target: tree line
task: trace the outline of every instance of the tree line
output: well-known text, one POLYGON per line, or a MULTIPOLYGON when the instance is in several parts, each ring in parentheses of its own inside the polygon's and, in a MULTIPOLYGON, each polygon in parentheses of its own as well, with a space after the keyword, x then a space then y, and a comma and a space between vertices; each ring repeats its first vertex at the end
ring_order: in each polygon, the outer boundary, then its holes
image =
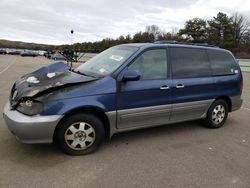
POLYGON ((133 35, 121 36, 115 39, 109 38, 104 39, 100 41, 90 42, 74 43, 73 46, 67 45, 61 45, 57 46, 53 45, 45 45, 39 44, 10 41, 0 40, 0 47, 11 48, 23 48, 37 50, 47 50, 47 51, 71 49, 82 52, 89 52, 98 53, 108 48, 119 44, 132 43, 138 43, 153 42, 158 40, 175 41, 179 42, 198 43, 213 45, 228 49, 232 51, 238 58, 250 58, 250 23, 247 18, 237 12, 230 16, 224 13, 220 12, 211 19, 207 20, 200 18, 195 18, 186 21, 184 27, 180 29, 173 28, 171 32, 166 32, 164 31, 156 25, 152 25, 146 26, 145 31, 140 31, 133 35))
MULTIPOLYGON (((73 48, 79 51, 88 52, 93 52, 97 53, 115 45, 127 43, 149 42, 153 42, 159 40, 195 43, 200 43, 218 46, 224 48, 229 49, 237 55, 241 56, 250 56, 250 26, 249 22, 242 14, 236 13, 230 16, 224 13, 220 12, 210 20, 206 20, 201 18, 194 18, 187 21, 182 29, 173 29, 172 32, 165 32, 160 29, 157 25, 146 26, 145 31, 138 32, 134 35, 121 36, 115 39, 107 38, 96 42, 92 42, 74 43, 73 48)), ((71 47, 68 45, 63 45, 54 47, 62 50, 71 47)), ((244 57, 249 59, 250 57, 244 57)))

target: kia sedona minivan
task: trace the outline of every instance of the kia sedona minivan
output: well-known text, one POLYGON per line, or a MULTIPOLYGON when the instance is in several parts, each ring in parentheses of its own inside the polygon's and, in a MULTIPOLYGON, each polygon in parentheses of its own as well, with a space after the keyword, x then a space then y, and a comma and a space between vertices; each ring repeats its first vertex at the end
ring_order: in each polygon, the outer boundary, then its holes
POLYGON ((196 120, 202 120, 208 128, 219 128, 227 121, 228 113, 239 109, 243 103, 241 98, 243 83, 241 70, 231 52, 222 48, 193 44, 185 44, 164 42, 151 43, 126 44, 113 47, 106 50, 75 69, 71 69, 65 63, 59 62, 25 75, 14 83, 9 100, 4 109, 4 118, 9 129, 21 143, 50 143, 55 142, 66 154, 79 155, 91 153, 99 146, 105 137, 111 138, 115 133, 185 121, 196 120))

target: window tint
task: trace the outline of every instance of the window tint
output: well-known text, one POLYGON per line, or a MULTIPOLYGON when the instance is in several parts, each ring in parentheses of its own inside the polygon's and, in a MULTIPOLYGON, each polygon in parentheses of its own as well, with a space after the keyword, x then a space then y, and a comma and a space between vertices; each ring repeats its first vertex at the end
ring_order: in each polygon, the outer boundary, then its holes
POLYGON ((166 50, 164 49, 157 49, 153 50, 150 50, 145 52, 140 56, 130 65, 128 69, 131 70, 139 70, 142 75, 142 78, 140 79, 166 79, 167 75, 167 61, 166 50))
POLYGON ((200 49, 186 48, 170 48, 170 55, 172 66, 172 68, 173 78, 178 79, 185 78, 206 77, 211 76, 211 70, 207 55, 205 51, 205 50, 200 49))
POLYGON ((211 61, 211 66, 213 71, 213 75, 223 75, 234 74, 236 69, 237 71, 238 69, 238 68, 237 64, 236 64, 234 59, 231 54, 225 51, 215 50, 208 50, 207 52, 209 57, 210 63, 211 61))

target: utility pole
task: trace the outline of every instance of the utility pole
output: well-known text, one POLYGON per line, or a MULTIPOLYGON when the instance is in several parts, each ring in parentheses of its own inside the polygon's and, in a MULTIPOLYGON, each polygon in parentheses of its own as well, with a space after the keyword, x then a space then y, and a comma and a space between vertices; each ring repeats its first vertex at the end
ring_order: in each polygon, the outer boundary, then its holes
POLYGON ((71 35, 71 45, 73 49, 73 38, 74 30, 73 29, 70 31, 71 35))
POLYGON ((70 61, 70 67, 72 70, 73 58, 74 54, 73 43, 73 38, 74 30, 73 29, 70 31, 71 35, 71 48, 69 52, 70 54, 69 53, 70 61))

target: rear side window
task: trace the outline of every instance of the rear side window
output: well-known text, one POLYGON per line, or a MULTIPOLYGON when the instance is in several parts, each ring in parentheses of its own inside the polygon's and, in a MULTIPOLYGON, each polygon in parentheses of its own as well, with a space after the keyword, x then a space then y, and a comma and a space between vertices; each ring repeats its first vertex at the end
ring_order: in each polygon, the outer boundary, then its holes
POLYGON ((202 49, 188 48, 170 48, 170 55, 172 66, 172 71, 173 77, 174 79, 191 78, 204 77, 208 77, 212 75, 211 70, 210 63, 207 56, 206 51, 202 49))
POLYGON ((225 51, 215 50, 207 50, 208 56, 211 63, 212 71, 213 71, 213 75, 217 76, 220 75, 224 75, 235 74, 235 71, 238 70, 238 67, 232 55, 229 53, 225 51))

